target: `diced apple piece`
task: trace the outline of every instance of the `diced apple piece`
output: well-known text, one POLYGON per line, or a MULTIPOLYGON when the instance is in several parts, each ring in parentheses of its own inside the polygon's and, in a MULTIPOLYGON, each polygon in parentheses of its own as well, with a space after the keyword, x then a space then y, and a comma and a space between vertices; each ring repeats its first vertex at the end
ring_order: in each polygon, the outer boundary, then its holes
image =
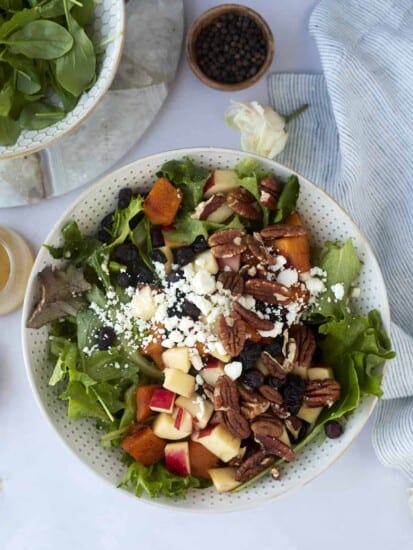
POLYGON ((154 315, 156 311, 157 307, 155 301, 154 292, 149 286, 145 286, 137 289, 132 299, 131 308, 132 312, 134 316, 146 320, 150 320, 154 315))
POLYGON ((232 359, 230 355, 226 353, 225 352, 223 349, 219 351, 215 349, 216 350, 209 350, 209 353, 212 357, 217 359, 223 363, 228 363, 232 359))
POLYGON ((227 193, 230 191, 239 187, 239 181, 238 174, 233 170, 222 170, 218 169, 214 170, 211 176, 206 183, 204 187, 204 197, 208 198, 217 193, 227 193))
POLYGON ((195 379, 194 377, 179 370, 174 368, 165 368, 164 373, 165 377, 163 387, 169 390, 178 394, 186 397, 190 397, 194 393, 195 387, 195 379))
POLYGON ((332 368, 328 367, 310 367, 307 371, 309 381, 310 380, 317 380, 334 379, 334 376, 332 368))
POLYGON ((206 250, 200 254, 196 257, 192 264, 194 271, 197 272, 201 270, 205 270, 212 274, 216 274, 218 271, 218 264, 211 250, 206 250))
POLYGON ((187 425, 185 430, 181 429, 177 429, 174 424, 175 424, 175 419, 172 414, 163 413, 159 413, 156 417, 153 424, 152 428, 154 433, 160 438, 168 440, 177 440, 184 439, 190 435, 192 430, 192 424, 189 429, 187 425))
POLYGON ((188 442, 180 442, 176 443, 170 443, 166 445, 165 450, 165 460, 166 468, 171 472, 179 476, 186 476, 191 474, 190 464, 189 457, 189 453, 188 442))
POLYGON ((163 362, 166 367, 170 368, 177 369, 185 373, 189 371, 191 364, 189 350, 187 347, 176 347, 174 348, 170 348, 163 352, 162 357, 163 362))
POLYGON ((152 396, 149 406, 152 411, 163 412, 171 414, 173 410, 176 394, 164 388, 160 388, 155 390, 152 396))
POLYGON ((222 223, 226 221, 232 214, 233 216, 233 212, 229 206, 225 203, 219 207, 207 217, 207 220, 216 223, 222 223))
POLYGON ((138 386, 136 392, 136 418, 137 422, 142 422, 148 419, 152 416, 152 411, 150 408, 150 404, 153 394, 156 390, 160 389, 160 386, 151 384, 153 385, 146 385, 138 386))
POLYGON ((219 492, 226 492, 230 491, 239 486, 241 482, 235 479, 236 468, 232 467, 225 467, 221 468, 213 468, 208 471, 210 478, 211 478, 215 488, 219 492))
POLYGON ((234 271, 239 271, 240 267, 241 260, 241 256, 242 255, 238 254, 233 256, 225 258, 218 258, 217 260, 220 272, 221 271, 229 270, 234 271))
POLYGON ((323 409, 323 407, 315 407, 311 408, 306 406, 307 405, 302 405, 296 416, 297 416, 303 420, 304 420, 310 424, 313 424, 317 419, 323 409))
POLYGON ((176 401, 176 405, 183 408, 190 413, 193 419, 193 422, 196 428, 201 429, 206 427, 214 411, 214 408, 211 402, 207 400, 205 400, 200 396, 195 394, 190 398, 179 396, 176 401))
POLYGON ((304 380, 308 378, 308 368, 304 366, 296 364, 293 369, 293 374, 300 376, 304 380))
POLYGON ((173 413, 174 423, 174 427, 178 430, 186 432, 192 432, 192 416, 188 411, 183 408, 178 406, 173 413))
POLYGON ((224 462, 227 462, 236 456, 237 456, 240 450, 241 440, 232 436, 222 425, 219 424, 215 425, 210 425, 200 431, 197 438, 197 442, 201 444, 224 462))
POLYGON ((200 370, 199 373, 206 383, 212 386, 215 386, 217 380, 220 376, 225 374, 224 367, 224 363, 218 359, 215 358, 208 360, 203 369, 200 370))
POLYGON ((286 445, 289 447, 291 447, 291 442, 287 431, 285 427, 284 426, 283 433, 277 438, 281 441, 286 445))

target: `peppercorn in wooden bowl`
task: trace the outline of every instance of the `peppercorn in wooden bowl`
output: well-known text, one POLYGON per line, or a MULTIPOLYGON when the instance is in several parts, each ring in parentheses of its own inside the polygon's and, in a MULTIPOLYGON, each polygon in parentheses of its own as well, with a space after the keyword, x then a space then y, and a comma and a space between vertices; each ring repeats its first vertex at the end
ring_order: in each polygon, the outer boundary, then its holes
POLYGON ((188 32, 186 42, 186 53, 189 64, 195 75, 205 84, 215 89, 223 91, 235 91, 247 88, 256 83, 265 73, 271 64, 274 53, 274 41, 272 33, 267 23, 257 12, 245 6, 236 4, 222 4, 204 12, 194 22, 188 32))

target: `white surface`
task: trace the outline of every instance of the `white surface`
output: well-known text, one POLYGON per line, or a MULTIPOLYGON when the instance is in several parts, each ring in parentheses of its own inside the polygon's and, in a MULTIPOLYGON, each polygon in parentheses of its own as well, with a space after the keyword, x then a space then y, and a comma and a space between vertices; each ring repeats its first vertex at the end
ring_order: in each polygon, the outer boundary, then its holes
MULTIPOLYGON (((307 483, 322 472, 340 456, 357 436, 369 417, 376 400, 371 396, 364 399, 349 420, 344 433, 339 439, 326 439, 322 446, 316 439, 299 452, 296 461, 283 465, 281 479, 275 483, 270 476, 240 492, 221 495, 212 487, 203 491, 191 491, 185 500, 158 499, 159 504, 200 511, 231 511, 248 508, 268 501, 307 483)), ((46 240, 47 245, 58 246, 62 243, 61 228, 67 221, 74 219, 83 233, 89 234, 97 229, 101 220, 114 206, 118 192, 127 181, 132 188, 145 193, 155 180, 156 174, 163 162, 190 156, 196 164, 211 169, 218 168, 225 169, 233 167, 243 158, 252 154, 220 148, 190 148, 148 156, 123 167, 84 191, 75 204, 55 226, 46 240)), ((119 453, 102 449, 100 443, 101 434, 96 429, 96 422, 92 420, 79 421, 75 425, 67 419, 67 403, 57 399, 62 389, 48 385, 51 372, 46 369, 49 346, 48 329, 44 327, 40 330, 26 329, 23 338, 24 353, 32 386, 45 413, 57 432, 75 454, 95 472, 112 485, 117 485, 126 471, 119 459, 119 453)), ((333 200, 304 178, 300 177, 300 195, 298 201, 299 212, 310 232, 313 246, 323 246, 325 242, 352 239, 363 264, 358 284, 362 290, 360 298, 354 305, 356 309, 364 313, 376 308, 380 311, 386 331, 390 330, 390 315, 384 283, 376 260, 370 247, 351 220, 333 200)), ((23 319, 29 317, 38 294, 37 273, 47 266, 61 263, 52 260, 47 250, 42 249, 37 257, 29 283, 27 295, 23 310, 23 319)), ((270 160, 262 160, 261 165, 265 171, 272 171, 286 182, 292 171, 270 160)))
MULTIPOLYGON (((277 548, 281 550, 342 550, 367 548, 409 550, 412 546, 412 523, 407 505, 407 482, 395 472, 384 468, 377 462, 371 446, 371 421, 351 448, 323 475, 297 492, 251 511, 205 516, 162 510, 125 496, 121 491, 109 488, 65 449, 45 421, 31 394, 25 376, 20 341, 20 311, 0 319, 0 476, 3 480, 0 495, 0 548, 7 550, 113 550, 128 548, 170 549, 251 548, 277 548)), ((265 80, 248 90, 229 95, 205 88, 194 78, 183 59, 174 88, 154 124, 126 160, 172 148, 200 145, 238 146, 238 135, 223 125, 222 116, 230 98, 265 101, 268 97, 265 80)), ((266 17, 274 32, 277 49, 272 69, 276 71, 320 71, 317 51, 307 32, 307 22, 314 0, 256 0, 246 2, 266 17)), ((0 225, 7 225, 21 232, 35 249, 39 247, 52 225, 81 191, 33 206, 0 211, 0 225)), ((210 0, 186 0, 186 18, 188 23, 203 10, 218 3, 210 0)))

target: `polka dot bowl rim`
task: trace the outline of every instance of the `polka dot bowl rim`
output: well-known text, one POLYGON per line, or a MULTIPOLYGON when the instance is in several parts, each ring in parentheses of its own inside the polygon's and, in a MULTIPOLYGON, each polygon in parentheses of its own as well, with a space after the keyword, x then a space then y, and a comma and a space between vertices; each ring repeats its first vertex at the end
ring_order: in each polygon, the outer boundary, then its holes
POLYGON ((81 95, 77 104, 64 118, 48 127, 38 130, 22 130, 17 142, 13 145, 6 146, 0 145, 0 160, 14 159, 43 150, 73 131, 90 115, 100 102, 109 88, 113 81, 119 66, 123 50, 125 31, 125 5, 124 0, 101 0, 95 4, 93 15, 88 26, 88 35, 94 43, 103 44, 104 50, 97 57, 97 76, 95 84, 87 91, 81 95))
MULTIPOLYGON (((284 179, 295 173, 298 177, 301 188, 298 209, 310 231, 313 243, 318 244, 327 240, 345 239, 351 236, 363 263, 360 279, 361 294, 357 308, 363 313, 375 308, 381 313, 385 329, 390 332, 390 314, 385 285, 379 265, 367 240, 346 213, 328 194, 299 174, 274 161, 255 155, 231 149, 202 147, 171 150, 139 159, 108 174, 84 191, 57 221, 45 240, 46 244, 59 245, 61 228, 70 219, 76 219, 84 232, 96 231, 99 221, 116 205, 116 195, 122 187, 130 185, 135 189, 148 190, 155 180, 156 174, 163 162, 188 156, 201 165, 211 168, 233 168, 241 159, 249 157, 256 158, 264 168, 272 171, 284 179)), ((34 302, 36 294, 36 274, 47 265, 55 265, 59 263, 50 258, 46 249, 42 248, 36 258, 27 288, 22 314, 22 343, 27 376, 35 398, 49 424, 66 446, 91 470, 112 487, 117 486, 125 470, 118 450, 105 450, 99 444, 99 433, 92 421, 85 420, 74 422, 68 421, 66 414, 66 403, 59 401, 55 390, 47 385, 51 372, 46 367, 47 332, 45 328, 36 331, 25 328, 25 324, 34 302)), ((354 414, 350 417, 343 435, 337 440, 328 439, 321 445, 314 441, 298 453, 296 462, 282 466, 283 474, 280 480, 275 481, 269 476, 241 492, 220 494, 212 488, 200 490, 190 490, 185 500, 175 499, 141 497, 141 501, 170 508, 204 512, 223 512, 253 507, 278 497, 311 481, 337 460, 357 437, 374 409, 377 399, 370 396, 363 399, 354 414)))

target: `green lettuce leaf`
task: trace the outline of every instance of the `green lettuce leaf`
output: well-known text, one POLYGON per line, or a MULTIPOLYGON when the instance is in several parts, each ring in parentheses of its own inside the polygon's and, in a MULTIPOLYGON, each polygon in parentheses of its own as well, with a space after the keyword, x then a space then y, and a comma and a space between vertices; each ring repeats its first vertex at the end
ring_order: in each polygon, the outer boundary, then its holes
POLYGON ((61 231, 64 241, 63 245, 60 247, 56 247, 48 245, 44 245, 48 250, 54 259, 70 259, 73 264, 80 266, 95 250, 101 246, 101 243, 95 238, 82 235, 76 221, 71 220, 63 227, 61 231))
POLYGON ((318 298, 316 307, 311 310, 311 316, 321 316, 326 319, 332 318, 339 319, 343 318, 346 313, 346 309, 351 288, 359 275, 362 264, 353 245, 352 240, 348 239, 343 245, 336 243, 326 243, 327 250, 321 256, 318 264, 321 269, 326 272, 326 290, 318 298), (342 285, 343 291, 343 295, 342 299, 337 300, 331 287, 337 284, 342 285))
POLYGON ((203 221, 192 218, 190 213, 188 212, 178 216, 174 224, 174 230, 165 232, 167 238, 172 241, 177 241, 187 245, 191 244, 195 239, 196 237, 202 235, 206 240, 212 232, 225 228, 244 229, 244 225, 238 216, 233 216, 231 220, 225 223, 218 223, 205 220, 203 221))
POLYGON ((151 223, 147 217, 144 217, 137 225, 131 233, 131 239, 134 245, 138 248, 140 256, 142 260, 148 268, 154 271, 154 267, 150 255, 152 251, 152 243, 150 231, 151 227, 151 223))
POLYGON ((260 166, 260 162, 253 158, 244 158, 235 166, 235 170, 241 178, 248 176, 254 175, 260 166))
POLYGON ((209 482, 192 476, 178 476, 168 471, 161 462, 151 466, 145 466, 137 462, 133 462, 128 468, 118 487, 129 488, 138 498, 145 493, 153 498, 161 496, 170 497, 184 497, 187 490, 191 488, 200 488, 211 484, 209 482))
POLYGON ((143 207, 144 199, 141 195, 132 198, 127 208, 122 209, 116 208, 113 217, 113 223, 111 232, 113 240, 108 244, 109 250, 124 242, 131 232, 130 226, 129 224, 132 219, 143 211, 143 207))
POLYGON ((210 171, 194 164, 190 158, 186 157, 182 161, 174 160, 169 161, 163 164, 160 170, 157 174, 160 178, 162 176, 166 178, 182 191, 183 195, 183 199, 181 207, 182 211, 192 211, 195 207, 202 199, 204 186, 211 175, 210 171))
POLYGON ((297 176, 291 175, 285 184, 281 193, 278 200, 277 208, 274 219, 273 218, 273 223, 277 223, 281 222, 290 214, 296 210, 296 206, 300 188, 299 182, 297 176))

